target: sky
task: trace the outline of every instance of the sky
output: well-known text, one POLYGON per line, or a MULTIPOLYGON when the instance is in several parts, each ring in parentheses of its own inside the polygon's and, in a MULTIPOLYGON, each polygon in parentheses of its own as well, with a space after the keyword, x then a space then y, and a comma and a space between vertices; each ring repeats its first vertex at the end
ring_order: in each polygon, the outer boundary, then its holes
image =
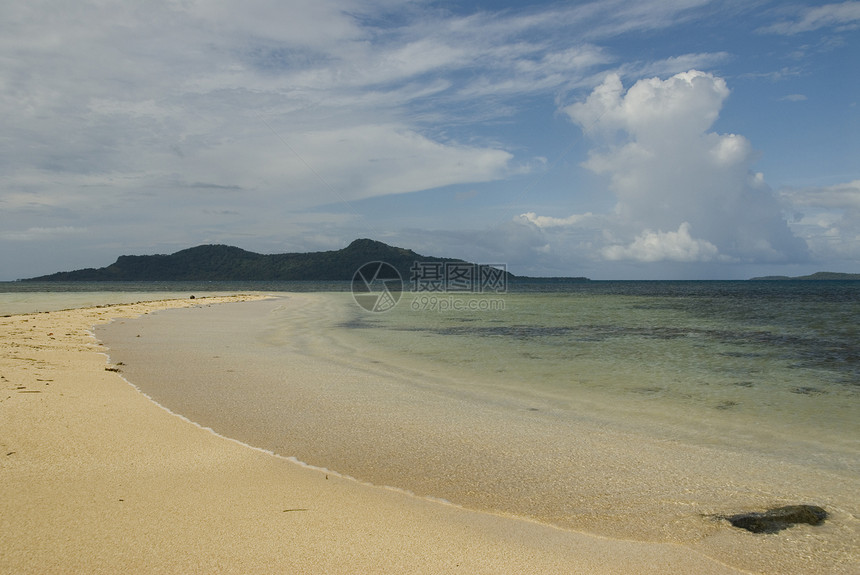
POLYGON ((0 281, 110 264, 120 255, 170 253, 201 244, 229 244, 262 254, 336 250, 359 238, 371 238, 424 254, 506 266, 514 274, 536 276, 585 276, 595 279, 741 279, 764 275, 800 275, 822 270, 860 273, 860 1, 834 2, 663 0, 569 2, 346 0, 153 0, 145 2, 32 0, 0 2, 0 281))

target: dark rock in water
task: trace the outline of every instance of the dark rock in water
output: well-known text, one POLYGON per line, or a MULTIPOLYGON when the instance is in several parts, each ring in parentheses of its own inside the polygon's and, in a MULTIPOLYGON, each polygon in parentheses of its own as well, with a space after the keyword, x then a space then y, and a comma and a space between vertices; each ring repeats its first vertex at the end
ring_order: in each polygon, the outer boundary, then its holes
POLYGON ((195 297, 196 296, 192 295, 191 294, 190 299, 195 299, 195 297))
POLYGON ((771 509, 764 512, 754 512, 722 517, 736 527, 745 529, 754 533, 775 533, 799 523, 804 523, 812 525, 821 525, 829 515, 823 508, 812 505, 792 505, 771 509))

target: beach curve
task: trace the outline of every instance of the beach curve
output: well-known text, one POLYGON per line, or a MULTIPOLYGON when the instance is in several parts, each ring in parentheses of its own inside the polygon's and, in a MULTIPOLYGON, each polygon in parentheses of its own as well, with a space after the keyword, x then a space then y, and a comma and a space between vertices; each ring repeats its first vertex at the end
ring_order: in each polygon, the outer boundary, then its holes
POLYGON ((139 572, 441 573, 457 571, 473 573, 674 573, 738 573, 683 546, 613 540, 564 530, 518 519, 471 511, 367 485, 299 465, 227 439, 169 413, 124 382, 120 366, 105 365, 104 349, 91 338, 91 325, 174 307, 236 301, 242 298, 200 299, 69 310, 0 318, 0 414, 0 478, 8 494, 0 504, 0 571, 17 573, 134 571, 139 572))

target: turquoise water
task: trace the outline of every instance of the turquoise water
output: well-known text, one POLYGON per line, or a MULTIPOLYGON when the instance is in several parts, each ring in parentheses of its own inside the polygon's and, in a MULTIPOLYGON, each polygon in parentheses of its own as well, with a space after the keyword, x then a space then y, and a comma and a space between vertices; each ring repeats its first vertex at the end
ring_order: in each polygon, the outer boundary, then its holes
POLYGON ((446 295, 430 306, 426 294, 405 294, 397 308, 385 314, 360 314, 348 325, 367 342, 379 348, 444 365, 482 381, 563 404, 589 401, 594 410, 608 414, 623 412, 653 433, 779 452, 788 436, 811 442, 801 457, 819 459, 834 467, 857 467, 860 415, 860 282, 602 282, 561 286, 532 286, 499 296, 460 296, 454 302, 446 295))

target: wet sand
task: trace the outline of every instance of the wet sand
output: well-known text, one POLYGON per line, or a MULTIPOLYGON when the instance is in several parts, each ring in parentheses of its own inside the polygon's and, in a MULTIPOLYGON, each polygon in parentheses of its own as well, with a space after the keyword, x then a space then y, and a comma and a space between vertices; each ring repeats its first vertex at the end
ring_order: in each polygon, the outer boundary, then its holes
POLYGON ((203 310, 170 311, 141 321, 117 322, 98 333, 108 336, 113 361, 124 361, 125 374, 156 401, 224 435, 318 466, 324 466, 376 485, 389 485, 431 498, 443 498, 471 509, 521 518, 575 532, 586 532, 625 545, 631 541, 689 549, 690 557, 704 556, 741 570, 768 573, 851 573, 857 558, 857 476, 750 452, 692 444, 638 433, 628 423, 591 417, 587 408, 563 409, 535 398, 499 395, 490 383, 464 379, 444 366, 365 345, 360 337, 342 327, 349 294, 296 294, 276 300, 203 310), (798 503, 823 505, 831 515, 822 527, 798 526, 772 536, 755 535, 732 527, 716 516, 798 503))
POLYGON ((729 573, 736 572, 682 546, 612 540, 564 530, 514 518, 469 511, 384 488, 374 487, 301 465, 217 435, 156 405, 121 378, 121 366, 107 365, 104 350, 88 331, 94 325, 168 308, 212 303, 203 299, 103 307, 0 318, 0 479, 4 494, 0 501, 0 573, 454 573, 729 573))

